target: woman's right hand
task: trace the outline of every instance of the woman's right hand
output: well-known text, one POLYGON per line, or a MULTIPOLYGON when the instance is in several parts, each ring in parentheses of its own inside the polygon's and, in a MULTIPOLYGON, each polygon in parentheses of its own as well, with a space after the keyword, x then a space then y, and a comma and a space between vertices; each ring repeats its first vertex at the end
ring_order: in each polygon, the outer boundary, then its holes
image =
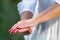
POLYGON ((25 28, 21 29, 17 29, 13 31, 9 30, 10 34, 19 34, 28 35, 32 33, 32 32, 31 28, 25 28))

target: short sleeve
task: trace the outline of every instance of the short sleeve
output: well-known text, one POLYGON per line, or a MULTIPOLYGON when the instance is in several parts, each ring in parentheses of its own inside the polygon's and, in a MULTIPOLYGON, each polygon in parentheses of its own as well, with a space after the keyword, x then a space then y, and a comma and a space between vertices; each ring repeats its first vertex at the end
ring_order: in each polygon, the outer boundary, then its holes
POLYGON ((17 4, 18 11, 20 14, 25 11, 29 11, 33 13, 35 12, 36 2, 38 1, 34 0, 22 0, 22 1, 18 3, 18 6, 17 4))
POLYGON ((56 3, 60 4, 60 0, 55 0, 55 2, 58 2, 56 3))

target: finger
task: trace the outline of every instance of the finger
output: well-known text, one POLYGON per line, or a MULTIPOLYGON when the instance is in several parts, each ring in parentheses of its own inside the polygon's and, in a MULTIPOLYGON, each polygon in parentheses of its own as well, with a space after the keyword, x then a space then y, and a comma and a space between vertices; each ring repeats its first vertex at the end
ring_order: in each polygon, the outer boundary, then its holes
POLYGON ((15 31, 10 31, 10 34, 14 34, 15 31))
POLYGON ((19 29, 24 28, 28 28, 28 26, 20 26, 22 27, 19 26, 15 28, 19 29))
POLYGON ((27 30, 27 33, 29 33, 29 32, 33 31, 28 27, 27 28, 16 28, 20 30, 22 29, 24 31, 27 30), (28 29, 28 30, 27 29, 28 29))
POLYGON ((16 34, 19 29, 17 29, 13 32, 16 34))
POLYGON ((10 34, 16 33, 17 31, 17 29, 13 29, 9 30, 10 34))
POLYGON ((28 28, 26 29, 22 29, 17 31, 18 33, 22 33, 28 31, 26 30, 30 30, 28 28))
POLYGON ((15 29, 17 30, 10 32, 10 34, 16 34, 19 29, 15 29))
MULTIPOLYGON (((28 35, 32 33, 32 31, 29 27, 28 30, 23 32, 16 32, 20 34, 28 35)), ((26 29, 26 28, 25 27, 25 29, 26 29)), ((19 31, 19 30, 18 29, 18 31, 19 31)))
POLYGON ((19 27, 18 26, 17 22, 16 24, 12 26, 10 30, 15 30, 17 28, 15 27, 19 27))
POLYGON ((12 28, 11 30, 8 31, 12 33, 17 29, 15 29, 13 30, 12 28))
POLYGON ((30 29, 30 27, 17 27, 15 28, 20 30, 21 29, 30 29))
POLYGON ((16 24, 13 26, 12 27, 9 31, 9 32, 13 32, 16 31, 17 24, 16 24))
POLYGON ((22 33, 25 35, 30 35, 32 32, 33 31, 29 29, 28 31, 22 33))

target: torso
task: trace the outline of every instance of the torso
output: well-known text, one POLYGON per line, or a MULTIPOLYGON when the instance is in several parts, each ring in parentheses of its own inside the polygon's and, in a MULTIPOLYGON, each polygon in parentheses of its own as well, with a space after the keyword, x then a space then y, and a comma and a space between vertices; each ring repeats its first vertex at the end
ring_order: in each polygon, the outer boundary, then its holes
POLYGON ((39 0, 39 12, 41 12, 46 9, 52 4, 55 2, 52 0, 39 0))

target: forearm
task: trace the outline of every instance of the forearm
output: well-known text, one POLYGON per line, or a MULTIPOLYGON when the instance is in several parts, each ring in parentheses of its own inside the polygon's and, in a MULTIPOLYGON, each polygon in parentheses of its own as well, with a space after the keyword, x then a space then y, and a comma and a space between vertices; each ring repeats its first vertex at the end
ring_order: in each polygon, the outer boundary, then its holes
MULTIPOLYGON (((20 15, 20 19, 23 20, 29 19, 32 18, 33 14, 31 13, 33 12, 25 11, 20 15)), ((31 34, 31 30, 32 29, 28 28, 29 30, 25 32, 24 32, 21 34, 27 35, 31 34)))
POLYGON ((32 18, 33 14, 31 13, 33 12, 25 11, 20 15, 21 20, 24 20, 32 18))
POLYGON ((59 16, 60 16, 60 5, 59 5, 56 3, 54 4, 46 10, 42 12, 41 11, 41 15, 39 15, 35 18, 33 18, 37 21, 36 22, 40 23, 48 21, 53 19, 59 16))

